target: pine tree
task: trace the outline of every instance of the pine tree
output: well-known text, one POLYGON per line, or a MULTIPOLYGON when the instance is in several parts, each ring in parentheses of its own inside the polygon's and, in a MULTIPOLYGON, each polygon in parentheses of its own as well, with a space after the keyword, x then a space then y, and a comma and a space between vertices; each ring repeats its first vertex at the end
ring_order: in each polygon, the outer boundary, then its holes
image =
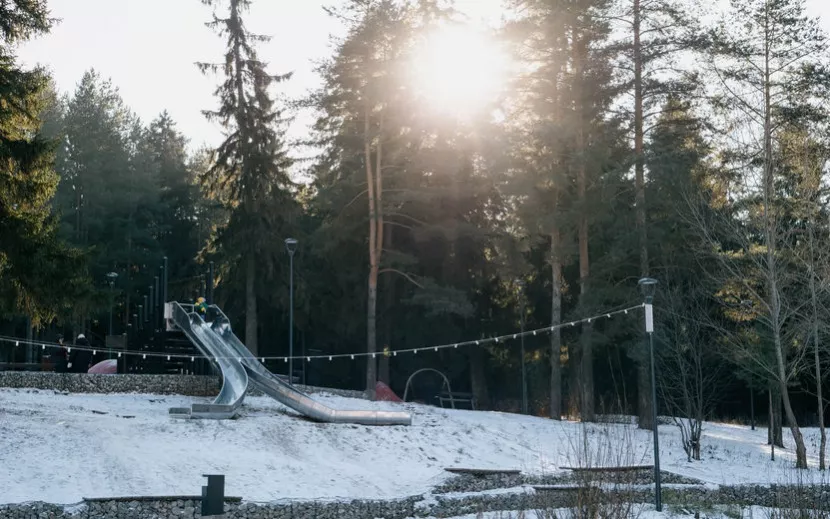
MULTIPOLYGON (((524 190, 525 196, 531 195, 541 204, 526 207, 530 214, 525 219, 533 233, 543 232, 550 246, 549 264, 552 269, 552 325, 558 324, 562 319, 563 269, 569 257, 568 234, 576 234, 580 312, 588 313, 592 305, 590 294, 590 228, 598 213, 592 203, 599 195, 600 178, 609 167, 609 150, 615 148, 614 123, 607 118, 609 106, 615 96, 608 42, 610 28, 606 16, 611 3, 601 0, 582 0, 575 2, 555 2, 524 0, 515 3, 526 16, 516 29, 530 35, 524 48, 530 49, 528 59, 538 66, 521 87, 531 91, 526 102, 526 116, 532 128, 529 137, 532 147, 523 160, 530 161, 532 187, 524 190), (546 216, 533 223, 533 211, 546 216)), ((580 366, 570 365, 571 373, 580 388, 572 396, 577 397, 583 420, 594 420, 593 341, 590 323, 583 327, 579 352, 569 351, 569 362, 575 362, 578 354, 580 366)), ((551 340, 551 415, 556 417, 560 398, 558 363, 561 334, 555 330, 551 340)))
MULTIPOLYGON (((266 70, 266 64, 259 59, 254 47, 256 43, 267 41, 267 37, 250 33, 245 26, 241 16, 250 8, 251 0, 227 0, 227 17, 214 16, 208 26, 227 38, 226 53, 222 63, 199 63, 202 72, 223 72, 226 80, 215 90, 221 106, 216 110, 203 112, 209 120, 220 122, 226 131, 226 138, 216 151, 213 165, 202 179, 212 196, 223 201, 230 210, 229 222, 216 237, 214 245, 223 252, 229 264, 239 261, 243 270, 246 321, 245 326, 246 345, 256 355, 258 351, 258 292, 262 271, 273 270, 275 242, 282 244, 282 240, 275 239, 275 231, 284 228, 294 204, 290 191, 293 185, 288 173, 292 162, 284 148, 283 119, 269 92, 273 85, 288 79, 290 75, 271 75, 266 70)), ((201 0, 205 5, 216 6, 226 3, 218 0, 201 0)))
POLYGON ((83 272, 83 260, 77 251, 66 246, 57 235, 57 222, 51 215, 51 203, 58 181, 53 166, 55 145, 41 134, 42 116, 51 103, 48 76, 42 69, 24 70, 17 65, 14 54, 14 46, 30 37, 48 32, 52 24, 45 1, 15 0, 0 5, 0 32, 3 42, 0 46, 0 96, 4 108, 0 112, 0 156, 3 166, 0 176, 0 309, 9 312, 24 312, 34 325, 69 312, 72 300, 81 297, 87 282, 83 272))
MULTIPOLYGON (((638 236, 638 250, 641 278, 650 277, 648 227, 645 194, 646 175, 645 160, 648 129, 653 128, 655 119, 660 116, 662 107, 671 107, 663 104, 670 95, 677 96, 687 93, 693 88, 696 78, 678 69, 677 62, 680 55, 688 50, 703 49, 703 43, 692 14, 693 3, 680 0, 623 0, 615 20, 623 32, 622 49, 622 62, 619 66, 625 78, 625 89, 633 94, 632 120, 634 176, 636 197, 635 202, 638 236)), ((640 346, 629 349, 638 366, 638 426, 643 429, 652 429, 651 396, 648 357, 644 347, 640 346)))
POLYGON ((156 168, 162 209, 158 226, 158 239, 168 259, 170 280, 195 275, 194 261, 205 240, 200 240, 197 231, 198 218, 196 214, 199 194, 193 173, 188 164, 187 140, 176 128, 176 124, 165 110, 147 128, 147 145, 149 154, 156 168))
MULTIPOLYGON (((84 74, 73 96, 67 100, 59 121, 54 122, 61 144, 57 157, 56 166, 61 178, 56 199, 57 209, 62 213, 64 236, 76 245, 90 250, 90 272, 102 287, 107 273, 113 271, 120 274, 119 286, 124 292, 123 320, 126 325, 132 312, 132 301, 143 293, 152 282, 163 255, 158 240, 157 224, 163 212, 159 197, 157 169, 148 150, 146 131, 141 123, 124 104, 116 88, 92 70, 84 74)), ((108 305, 104 303, 98 308, 102 313, 108 305)))

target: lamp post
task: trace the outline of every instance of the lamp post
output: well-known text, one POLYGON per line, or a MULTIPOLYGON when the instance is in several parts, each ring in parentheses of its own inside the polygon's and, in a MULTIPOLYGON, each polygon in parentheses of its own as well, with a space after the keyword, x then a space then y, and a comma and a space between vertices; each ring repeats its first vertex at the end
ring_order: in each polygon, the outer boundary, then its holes
POLYGON ((285 241, 285 246, 290 258, 290 303, 289 348, 289 369, 288 378, 289 384, 293 385, 293 334, 294 320, 293 269, 293 258, 299 242, 293 238, 287 238, 285 241))
POLYGON ((522 280, 517 280, 516 284, 519 290, 520 310, 520 325, 521 337, 520 341, 521 347, 521 371, 522 393, 522 414, 528 414, 528 403, 527 382, 526 371, 525 348, 525 339, 524 335, 525 321, 525 306, 524 289, 525 285, 522 280))
MULTIPOLYGON (((109 321, 108 331, 108 335, 111 336, 113 335, 113 317, 114 295, 114 285, 119 275, 115 272, 110 272, 106 274, 106 275, 110 289, 109 321)), ((111 358, 111 349, 108 343, 108 358, 111 358)))
POLYGON ((648 336, 650 361, 651 379, 653 435, 654 461, 655 495, 655 507, 657 511, 662 511, 661 481, 659 451, 659 440, 657 414, 657 402, 653 334, 654 328, 652 303, 658 281, 651 278, 642 278, 638 282, 644 296, 645 324, 646 332, 648 336))

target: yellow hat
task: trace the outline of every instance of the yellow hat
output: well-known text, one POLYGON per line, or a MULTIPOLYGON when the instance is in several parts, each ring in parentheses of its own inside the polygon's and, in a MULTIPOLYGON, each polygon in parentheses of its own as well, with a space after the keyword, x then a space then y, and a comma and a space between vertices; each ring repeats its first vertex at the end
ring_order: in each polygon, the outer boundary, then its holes
POLYGON ((205 302, 205 298, 203 297, 199 297, 196 302, 198 303, 202 303, 205 302))

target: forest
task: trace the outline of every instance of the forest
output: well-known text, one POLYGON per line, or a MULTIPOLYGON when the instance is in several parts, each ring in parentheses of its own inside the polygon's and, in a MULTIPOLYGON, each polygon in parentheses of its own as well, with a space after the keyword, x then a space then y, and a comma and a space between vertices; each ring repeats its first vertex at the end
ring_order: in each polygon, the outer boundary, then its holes
MULTIPOLYGON (((252 0, 204 0, 204 20, 227 45, 214 62, 196 64, 216 88, 214 106, 204 106, 204 116, 224 127, 224 140, 218 147, 194 150, 167 111, 147 123, 135 115, 111 82, 91 68, 68 94, 59 92, 47 69, 24 69, 15 57, 15 45, 52 29, 46 0, 12 0, 1 5, 0 47, 0 328, 3 337, 54 337, 57 332, 105 337, 111 310, 114 334, 129 334, 133 315, 167 257, 170 300, 191 301, 203 294, 208 264, 215 265, 216 301, 255 356, 278 357, 288 355, 290 270, 284 239, 294 237, 294 338, 301 355, 344 355, 331 361, 308 361, 309 376, 320 385, 374 390, 379 379, 401 393, 407 378, 421 367, 440 369, 457 388, 473 393, 481 408, 519 411, 526 391, 530 414, 592 422, 614 413, 636 414, 641 428, 652 428, 648 349, 638 279, 654 277, 654 344, 660 414, 675 416, 693 457, 703 421, 714 417, 747 419, 750 406, 771 421, 770 442, 781 446, 785 427, 796 446, 799 466, 806 466, 806 449, 799 427, 825 423, 822 387, 830 354, 830 222, 827 175, 830 156, 828 38, 800 0, 733 0, 709 13, 692 0, 506 0, 504 21, 495 28, 472 27, 448 0, 343 0, 325 11, 347 29, 318 69, 323 85, 302 99, 285 99, 280 89, 292 76, 261 60, 257 49, 268 37, 250 32, 245 23, 252 0), (312 131, 299 141, 286 134, 297 109, 315 114, 312 131), (479 340, 482 344, 399 355, 396 351, 479 340), (448 61, 464 46, 480 49, 472 62, 448 61), (489 341, 522 330, 542 330, 521 340, 489 341)), ((4 341, 0 358, 11 354, 4 341)))

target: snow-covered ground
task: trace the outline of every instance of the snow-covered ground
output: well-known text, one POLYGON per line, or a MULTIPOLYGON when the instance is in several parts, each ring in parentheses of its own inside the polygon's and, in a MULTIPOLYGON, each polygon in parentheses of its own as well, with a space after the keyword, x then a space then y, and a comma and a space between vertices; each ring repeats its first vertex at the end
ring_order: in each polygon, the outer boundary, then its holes
MULTIPOLYGON (((168 407, 187 406, 199 398, 129 394, 65 394, 32 390, 0 390, 0 504, 39 500, 55 503, 77 503, 82 497, 199 494, 205 473, 226 474, 226 493, 249 500, 391 498, 425 493, 448 477, 445 467, 512 468, 531 474, 550 474, 580 463, 586 450, 597 464, 651 464, 651 433, 622 425, 584 425, 504 413, 445 410, 427 406, 371 402, 328 395, 315 395, 326 404, 340 408, 406 409, 413 413, 412 427, 376 427, 311 423, 266 397, 247 398, 240 419, 224 421, 177 420, 167 417, 168 407)), ((794 482, 793 451, 777 449, 775 462, 770 462, 765 429, 751 431, 746 427, 712 424, 706 425, 702 462, 687 463, 675 426, 660 427, 662 468, 714 484, 794 482)), ((805 430, 809 453, 816 453, 817 431, 805 430)))

